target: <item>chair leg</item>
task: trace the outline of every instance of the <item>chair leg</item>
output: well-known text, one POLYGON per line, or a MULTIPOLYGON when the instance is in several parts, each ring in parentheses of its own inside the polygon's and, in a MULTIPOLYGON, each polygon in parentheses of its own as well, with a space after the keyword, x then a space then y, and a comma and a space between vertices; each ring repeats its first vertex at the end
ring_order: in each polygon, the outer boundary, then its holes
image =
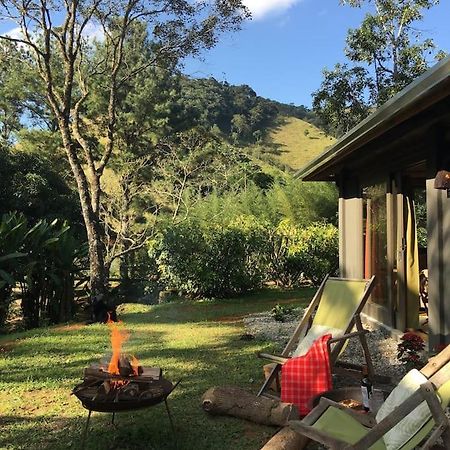
MULTIPOLYGON (((365 334, 360 334, 359 337, 361 345, 362 346, 364 355, 368 370, 369 376, 373 381, 375 374, 375 373, 371 356, 367 341, 366 336, 365 334)), ((355 322, 357 330, 358 331, 364 331, 364 329, 362 325, 361 320, 359 316, 355 317, 355 322)))
POLYGON ((278 379, 278 375, 281 368, 281 364, 277 364, 272 370, 269 376, 265 381, 258 393, 257 396, 261 396, 270 386, 272 382, 278 379))

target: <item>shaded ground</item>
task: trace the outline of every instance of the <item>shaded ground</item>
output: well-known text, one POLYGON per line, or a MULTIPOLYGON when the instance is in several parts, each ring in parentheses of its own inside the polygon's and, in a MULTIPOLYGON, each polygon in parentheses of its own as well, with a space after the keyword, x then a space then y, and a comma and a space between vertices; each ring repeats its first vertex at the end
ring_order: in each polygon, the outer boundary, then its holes
MULTIPOLYGON (((125 305, 120 316, 132 334, 125 350, 138 356, 144 365, 161 366, 169 379, 182 382, 169 398, 177 429, 180 449, 259 449, 275 430, 231 418, 212 418, 204 414, 200 407, 200 396, 212 385, 234 384, 256 391, 262 378, 261 363, 254 355, 259 351, 273 351, 270 343, 239 340, 244 331, 241 319, 245 314, 267 310, 279 302, 301 306, 308 302, 312 295, 311 289, 283 292, 271 290, 238 299, 168 304, 152 307, 134 304, 125 305)), ((0 385, 0 448, 17 449, 50 449, 79 448, 80 438, 87 414, 75 397, 70 395, 71 390, 80 380, 83 367, 104 357, 109 351, 108 328, 102 325, 81 326, 77 324, 29 331, 0 338, 0 385)), ((110 425, 110 415, 93 413, 87 449, 174 449, 174 441, 163 406, 159 406, 135 413, 123 413, 116 418, 117 428, 110 425)))

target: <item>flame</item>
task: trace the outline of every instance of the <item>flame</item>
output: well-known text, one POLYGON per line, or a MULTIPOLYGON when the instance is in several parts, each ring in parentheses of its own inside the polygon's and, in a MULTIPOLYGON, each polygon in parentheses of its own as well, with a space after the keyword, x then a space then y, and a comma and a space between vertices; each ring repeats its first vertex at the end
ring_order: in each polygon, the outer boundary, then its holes
POLYGON ((130 364, 132 368, 134 375, 137 376, 139 375, 139 369, 140 363, 138 359, 134 356, 132 356, 130 364))
POLYGON ((119 367, 119 361, 121 353, 122 348, 122 344, 129 338, 129 334, 119 329, 118 325, 110 319, 109 313, 108 315, 107 325, 110 329, 111 333, 111 337, 110 337, 112 349, 112 356, 108 368, 108 372, 112 374, 120 374, 119 367))

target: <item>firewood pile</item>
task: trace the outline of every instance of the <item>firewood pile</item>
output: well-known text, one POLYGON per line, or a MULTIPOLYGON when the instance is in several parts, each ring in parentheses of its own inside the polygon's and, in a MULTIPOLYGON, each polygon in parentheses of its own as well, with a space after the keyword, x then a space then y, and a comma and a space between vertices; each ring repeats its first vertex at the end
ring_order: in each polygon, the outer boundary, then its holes
POLYGON ((82 403, 85 408, 93 411, 108 412, 121 411, 129 409, 136 409, 153 405, 165 400, 174 387, 171 382, 163 378, 161 369, 157 368, 138 366, 133 366, 128 357, 121 355, 119 362, 119 373, 112 373, 98 363, 84 369, 84 381, 73 389, 73 393, 82 403))

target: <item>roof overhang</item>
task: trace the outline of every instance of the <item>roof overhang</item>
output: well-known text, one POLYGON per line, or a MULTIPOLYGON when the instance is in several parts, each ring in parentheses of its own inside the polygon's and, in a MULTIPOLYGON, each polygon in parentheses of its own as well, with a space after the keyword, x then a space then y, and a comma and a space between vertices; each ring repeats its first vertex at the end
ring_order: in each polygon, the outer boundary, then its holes
POLYGON ((413 82, 338 140, 334 145, 325 151, 296 173, 296 177, 306 181, 334 181, 337 167, 341 166, 351 154, 377 139, 388 131, 405 122, 446 97, 450 97, 450 57, 447 57, 426 72, 413 82))

